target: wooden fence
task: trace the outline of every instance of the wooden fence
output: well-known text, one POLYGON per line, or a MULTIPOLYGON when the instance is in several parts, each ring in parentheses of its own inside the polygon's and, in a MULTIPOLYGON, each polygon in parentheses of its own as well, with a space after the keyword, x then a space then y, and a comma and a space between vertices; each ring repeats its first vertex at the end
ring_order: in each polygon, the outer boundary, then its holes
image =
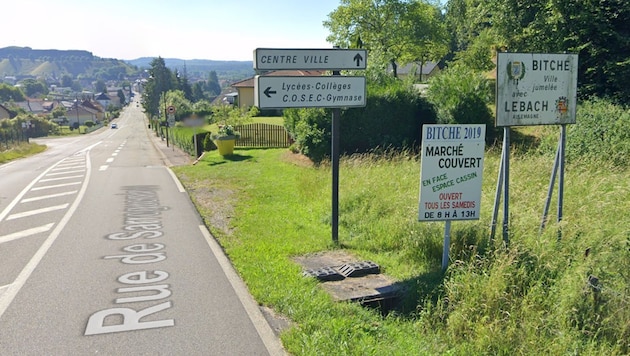
POLYGON ((287 132, 283 126, 275 125, 264 123, 255 123, 251 124, 239 125, 235 126, 235 130, 240 132, 241 136, 236 140, 235 145, 237 147, 253 147, 276 148, 282 148, 289 147, 292 142, 287 132))

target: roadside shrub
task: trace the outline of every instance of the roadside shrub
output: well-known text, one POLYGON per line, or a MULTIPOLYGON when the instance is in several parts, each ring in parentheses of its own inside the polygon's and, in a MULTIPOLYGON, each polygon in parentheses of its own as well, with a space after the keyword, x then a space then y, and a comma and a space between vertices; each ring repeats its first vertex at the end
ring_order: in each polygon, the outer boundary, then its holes
POLYGON ((591 99, 580 104, 577 111, 576 124, 568 126, 567 133, 566 155, 567 161, 587 160, 593 162, 604 162, 616 167, 627 167, 630 163, 630 113, 626 109, 607 100, 601 99, 591 99))
POLYGON ((216 147, 212 140, 212 136, 210 132, 206 133, 203 139, 203 150, 206 151, 210 151, 217 148, 216 147))
MULTIPOLYGON (((422 123, 435 123, 435 114, 431 105, 412 88, 401 83, 390 84, 386 86, 369 85, 365 108, 354 108, 341 110, 340 125, 340 150, 342 154, 361 153, 381 149, 400 149, 417 147, 420 143, 422 123)), ((313 161, 319 162, 331 154, 331 133, 332 109, 285 109, 284 114, 284 123, 285 127, 296 143, 299 148, 300 152, 310 157, 313 161)))
POLYGON ((494 128, 494 117, 489 106, 493 103, 493 83, 483 74, 461 65, 455 65, 447 69, 439 75, 431 79, 427 94, 429 101, 434 105, 437 116, 437 122, 441 124, 486 124, 486 142, 491 143, 495 141, 499 131, 494 128))
POLYGON ((385 86, 369 86, 368 91, 367 104, 365 108, 360 108, 343 111, 341 121, 341 150, 345 153, 363 153, 379 148, 398 149, 418 147, 420 143, 422 125, 426 123, 435 123, 436 116, 431 104, 410 86, 398 82, 385 86))
POLYGON ((299 148, 300 152, 310 158, 315 162, 320 162, 328 155, 330 155, 332 114, 330 110, 315 108, 308 109, 305 108, 301 109, 288 109, 284 110, 284 123, 285 127, 299 148))

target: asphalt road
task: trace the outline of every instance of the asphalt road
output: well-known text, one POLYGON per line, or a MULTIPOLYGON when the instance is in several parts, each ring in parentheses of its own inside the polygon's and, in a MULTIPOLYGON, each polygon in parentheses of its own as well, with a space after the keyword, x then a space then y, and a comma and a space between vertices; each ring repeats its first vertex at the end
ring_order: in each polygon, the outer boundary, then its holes
POLYGON ((188 160, 187 156, 167 147, 148 130, 140 108, 132 103, 117 121, 118 129, 103 128, 96 132, 71 138, 39 140, 50 148, 41 154, 0 166, 0 315, 0 355, 75 355, 94 354, 117 355, 270 355, 284 354, 279 341, 217 244, 205 227, 185 191, 167 166, 174 160, 188 160))

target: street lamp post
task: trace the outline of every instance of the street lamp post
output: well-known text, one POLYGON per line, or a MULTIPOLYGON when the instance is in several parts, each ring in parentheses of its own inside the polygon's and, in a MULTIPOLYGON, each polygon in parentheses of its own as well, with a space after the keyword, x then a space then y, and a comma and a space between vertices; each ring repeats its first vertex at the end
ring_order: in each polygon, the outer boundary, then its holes
POLYGON ((79 104, 78 97, 75 97, 75 106, 76 114, 77 124, 77 128, 79 131, 80 134, 80 128, 79 111, 78 113, 79 108, 79 104))

